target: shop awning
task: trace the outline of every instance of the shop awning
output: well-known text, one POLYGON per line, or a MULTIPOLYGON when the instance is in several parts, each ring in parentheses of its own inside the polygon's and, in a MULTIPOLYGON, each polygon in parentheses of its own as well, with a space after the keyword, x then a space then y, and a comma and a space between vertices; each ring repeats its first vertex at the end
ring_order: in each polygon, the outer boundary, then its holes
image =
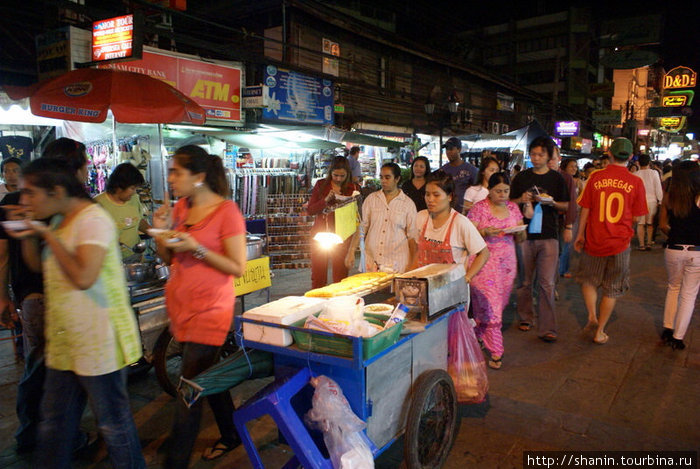
POLYGON ((251 132, 212 128, 207 130, 199 129, 190 131, 194 134, 204 135, 226 141, 240 147, 255 149, 283 148, 296 149, 331 150, 342 146, 340 143, 332 142, 306 135, 293 135, 290 131, 282 132, 251 132))
MULTIPOLYGON (((343 130, 333 126, 291 126, 264 124, 257 130, 257 134, 272 135, 294 141, 300 136, 307 138, 314 138, 327 142, 346 143, 382 147, 394 147, 399 148, 405 146, 405 143, 368 135, 359 132, 343 130)), ((336 147, 343 145, 336 145, 336 147)))

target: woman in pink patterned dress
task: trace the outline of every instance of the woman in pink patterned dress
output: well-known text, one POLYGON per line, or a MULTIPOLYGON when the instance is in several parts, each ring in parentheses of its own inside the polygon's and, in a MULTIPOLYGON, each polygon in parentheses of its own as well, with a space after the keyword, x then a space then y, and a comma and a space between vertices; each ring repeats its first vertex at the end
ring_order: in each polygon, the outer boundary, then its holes
POLYGON ((475 331, 478 338, 490 355, 488 366, 494 369, 500 369, 504 351, 502 333, 502 313, 508 302, 517 270, 517 266, 514 241, 525 239, 525 230, 514 234, 506 234, 503 230, 523 224, 523 216, 517 205, 509 201, 510 185, 507 171, 492 174, 488 182, 489 193, 487 198, 473 205, 468 215, 486 242, 491 256, 487 262, 471 282, 471 296, 474 318, 477 324, 475 331))

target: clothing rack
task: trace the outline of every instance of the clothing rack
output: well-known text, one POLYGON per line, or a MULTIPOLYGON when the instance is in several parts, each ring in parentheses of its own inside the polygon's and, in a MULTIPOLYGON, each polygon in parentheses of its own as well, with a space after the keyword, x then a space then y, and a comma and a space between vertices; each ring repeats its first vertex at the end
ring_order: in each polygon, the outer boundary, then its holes
POLYGON ((268 211, 267 216, 268 250, 270 255, 272 267, 292 269, 310 267, 310 229, 315 217, 307 215, 306 210, 310 196, 308 193, 297 193, 295 194, 284 194, 268 195, 267 200, 268 211))
POLYGON ((266 211, 266 201, 269 195, 297 193, 301 187, 301 181, 298 173, 287 168, 241 168, 234 170, 230 170, 228 174, 229 181, 232 191, 233 197, 238 203, 244 216, 264 215, 266 211))
POLYGON ((120 163, 117 152, 121 153, 125 152, 129 153, 133 150, 134 146, 147 146, 147 150, 150 154, 150 136, 133 135, 129 137, 123 137, 115 139, 101 139, 88 142, 85 143, 88 160, 88 180, 87 185, 92 196, 96 195, 105 191, 107 179, 116 165, 120 163))

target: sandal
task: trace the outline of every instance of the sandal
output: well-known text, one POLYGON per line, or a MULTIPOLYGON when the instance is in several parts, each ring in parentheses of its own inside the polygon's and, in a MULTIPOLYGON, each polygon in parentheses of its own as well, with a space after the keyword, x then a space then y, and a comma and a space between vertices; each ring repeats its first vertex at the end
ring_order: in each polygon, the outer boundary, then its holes
POLYGON ((493 369, 497 370, 501 368, 502 364, 502 356, 500 357, 491 357, 488 361, 488 366, 493 369))
POLYGON ((222 441, 222 439, 217 440, 212 447, 205 450, 202 455, 202 460, 209 461, 217 459, 223 456, 231 451, 240 445, 240 440, 232 444, 227 444, 222 441))
POLYGON ((557 340, 557 336, 555 333, 549 332, 540 337, 540 339, 546 342, 554 342, 557 340))
POLYGON ((528 331, 532 328, 532 324, 528 322, 521 322, 518 327, 520 331, 528 331))

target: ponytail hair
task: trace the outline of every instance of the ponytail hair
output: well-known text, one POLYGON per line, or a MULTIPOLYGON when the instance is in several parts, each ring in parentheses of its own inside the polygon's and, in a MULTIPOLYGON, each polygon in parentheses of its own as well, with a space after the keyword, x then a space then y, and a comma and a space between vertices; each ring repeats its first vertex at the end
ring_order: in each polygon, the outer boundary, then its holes
POLYGON ((218 156, 208 154, 205 150, 198 146, 194 145, 188 145, 178 148, 175 152, 173 159, 181 166, 189 171, 193 174, 205 174, 204 183, 215 193, 225 198, 230 198, 230 192, 226 175, 222 160, 218 156))

